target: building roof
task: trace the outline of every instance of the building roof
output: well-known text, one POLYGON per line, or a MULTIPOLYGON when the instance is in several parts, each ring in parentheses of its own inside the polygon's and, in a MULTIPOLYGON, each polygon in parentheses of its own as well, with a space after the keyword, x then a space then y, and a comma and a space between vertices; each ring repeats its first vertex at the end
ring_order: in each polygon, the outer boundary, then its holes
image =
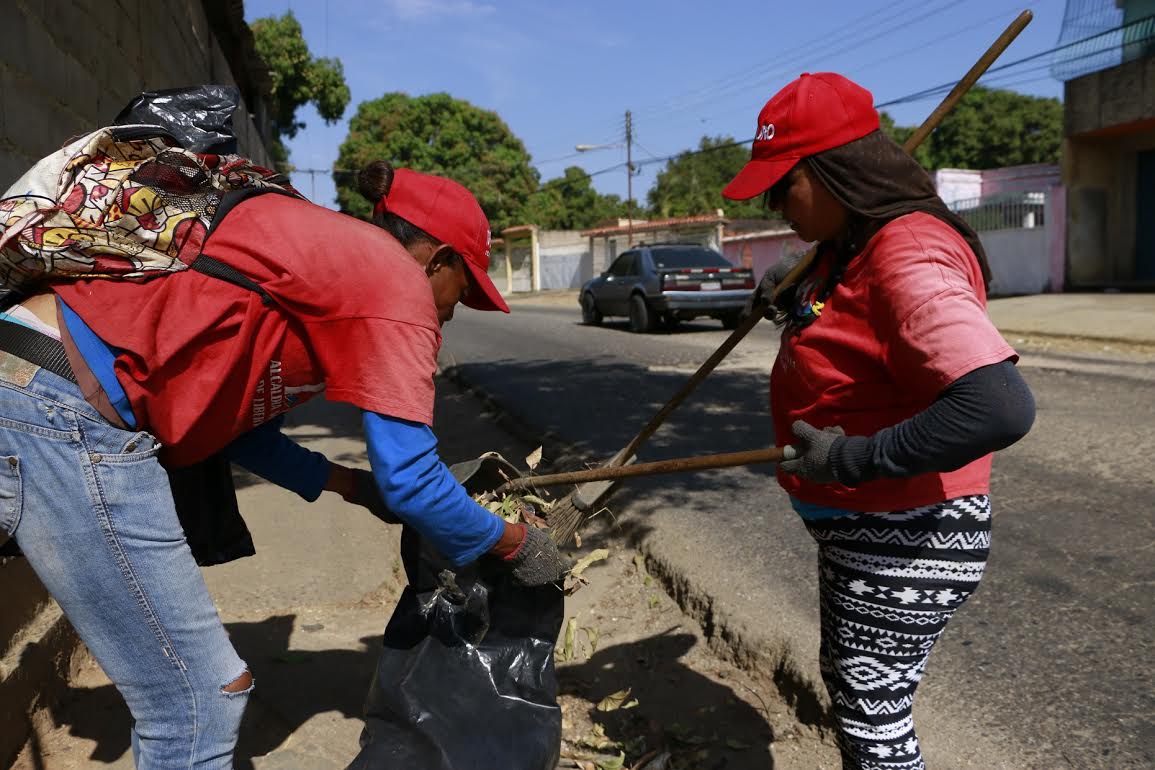
POLYGON ((583 236, 599 236, 617 234, 623 234, 631 231, 635 233, 667 229, 680 229, 685 226, 709 224, 714 225, 727 222, 726 217, 717 214, 703 215, 636 222, 632 225, 617 225, 581 231, 583 236))
POLYGON ((529 224, 521 225, 508 227, 500 231, 503 237, 508 237, 531 233, 533 230, 537 229, 537 225, 529 224))
POLYGON ((797 237, 795 232, 788 227, 782 227, 773 229, 766 229, 758 231, 744 232, 739 234, 727 232, 722 239, 723 243, 732 242, 737 242, 751 240, 759 240, 765 238, 789 236, 797 237))

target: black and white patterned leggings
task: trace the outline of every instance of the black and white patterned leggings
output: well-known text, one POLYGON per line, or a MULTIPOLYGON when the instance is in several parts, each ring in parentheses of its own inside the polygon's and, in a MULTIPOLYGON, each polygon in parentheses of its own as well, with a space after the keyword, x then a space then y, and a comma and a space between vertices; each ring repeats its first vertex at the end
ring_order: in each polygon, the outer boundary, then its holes
POLYGON ((953 614, 976 589, 984 571, 990 544, 990 505, 987 496, 968 496, 925 507, 887 513, 861 513, 805 523, 818 545, 821 615, 820 669, 834 706, 844 770, 921 770, 925 767, 912 720, 913 697, 931 650, 953 614))

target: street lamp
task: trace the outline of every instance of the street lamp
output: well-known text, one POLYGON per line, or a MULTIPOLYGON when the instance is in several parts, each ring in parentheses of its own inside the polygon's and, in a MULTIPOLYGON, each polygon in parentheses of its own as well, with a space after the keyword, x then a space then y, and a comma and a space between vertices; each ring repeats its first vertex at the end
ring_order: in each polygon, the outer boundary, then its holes
MULTIPOLYGON (((634 171, 634 167, 632 163, 632 114, 628 109, 625 114, 625 144, 627 151, 627 220, 628 244, 632 246, 633 236, 632 225, 633 215, 632 178, 634 171)), ((614 143, 610 144, 575 144, 575 151, 582 152, 612 148, 620 148, 623 143, 614 143)))

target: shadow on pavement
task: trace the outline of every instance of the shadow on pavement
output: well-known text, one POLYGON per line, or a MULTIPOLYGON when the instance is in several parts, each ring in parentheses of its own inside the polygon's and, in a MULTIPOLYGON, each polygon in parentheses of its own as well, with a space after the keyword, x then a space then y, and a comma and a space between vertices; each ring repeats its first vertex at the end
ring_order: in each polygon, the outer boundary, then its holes
MULTIPOLYGON (((279 615, 258 622, 225 624, 240 657, 249 664, 257 683, 241 727, 234 765, 237 770, 253 770, 253 758, 266 755, 283 745, 306 722, 320 713, 335 712, 346 718, 361 719, 363 703, 379 657, 380 635, 361 638, 361 650, 335 649, 312 651, 288 648, 296 615, 279 615)), ((95 743, 84 766, 117 763, 130 749, 130 713, 114 686, 109 684, 95 687, 73 687, 50 712, 55 724, 66 727, 70 736, 95 743)), ((353 759, 359 749, 355 743, 345 747, 346 761, 353 759)), ((342 747, 325 747, 339 751, 342 747)))
POLYGON ((606 697, 629 688, 629 700, 637 699, 638 706, 601 712, 591 705, 587 718, 603 728, 607 737, 629 747, 638 747, 629 754, 633 761, 644 751, 670 750, 676 767, 736 770, 763 770, 775 766, 769 746, 775 737, 764 715, 737 696, 734 690, 695 671, 679 660, 696 644, 692 634, 667 631, 650 637, 602 649, 581 664, 567 664, 558 668, 561 694, 577 696, 590 704, 598 704, 606 697))

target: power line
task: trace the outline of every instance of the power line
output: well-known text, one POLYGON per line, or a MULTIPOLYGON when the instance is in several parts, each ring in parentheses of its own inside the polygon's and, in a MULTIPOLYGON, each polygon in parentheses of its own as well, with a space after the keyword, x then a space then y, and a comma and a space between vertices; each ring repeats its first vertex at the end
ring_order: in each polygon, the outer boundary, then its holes
MULTIPOLYGON (((777 66, 781 61, 801 52, 808 51, 812 53, 826 50, 836 40, 841 40, 842 34, 835 35, 833 41, 828 33, 822 33, 783 51, 776 52, 773 58, 764 60, 731 75, 726 76, 693 89, 685 94, 642 109, 638 113, 650 116, 663 114, 693 106, 701 102, 703 98, 715 97, 720 93, 744 87, 750 82, 752 77, 756 80, 764 79, 764 73, 757 72, 769 66, 777 66)), ((881 9, 871 11, 847 22, 847 26, 856 30, 861 30, 861 23, 868 22, 867 26, 879 23, 878 15, 895 6, 902 4, 906 0, 895 0, 881 9)), ((889 21, 894 17, 883 17, 880 21, 889 21)))
MULTIPOLYGON (((880 63, 893 60, 929 46, 943 39, 955 36, 961 32, 984 26, 994 20, 1008 16, 1006 11, 990 18, 959 30, 953 30, 949 35, 941 36, 927 43, 909 47, 891 55, 881 57, 851 71, 863 71, 880 63)), ((827 68, 830 58, 819 64, 819 60, 826 55, 826 48, 809 51, 809 58, 796 62, 789 68, 783 68, 759 76, 758 80, 763 81, 791 72, 805 71, 810 63, 827 68)), ((906 21, 901 28, 904 32, 912 25, 924 21, 937 13, 942 6, 935 6, 918 16, 906 21)), ((832 55, 833 59, 852 50, 841 44, 842 38, 835 38, 836 50, 832 55)), ((727 110, 723 112, 716 111, 711 115, 711 119, 725 118, 737 114, 738 110, 727 110)), ((700 118, 696 115, 691 118, 676 119, 672 121, 668 121, 666 125, 681 125, 700 118)), ((714 102, 723 101, 736 93, 718 92, 715 96, 714 102)), ((886 35, 898 28, 891 28, 867 38, 866 41, 877 39, 886 35)), ((705 100, 700 100, 696 103, 686 106, 682 111, 697 107, 705 106, 705 100)), ((747 110, 749 105, 745 105, 740 109, 747 110)), ((855 40, 856 44, 865 41, 855 40)), ((861 33, 857 29, 854 34, 861 33)))

